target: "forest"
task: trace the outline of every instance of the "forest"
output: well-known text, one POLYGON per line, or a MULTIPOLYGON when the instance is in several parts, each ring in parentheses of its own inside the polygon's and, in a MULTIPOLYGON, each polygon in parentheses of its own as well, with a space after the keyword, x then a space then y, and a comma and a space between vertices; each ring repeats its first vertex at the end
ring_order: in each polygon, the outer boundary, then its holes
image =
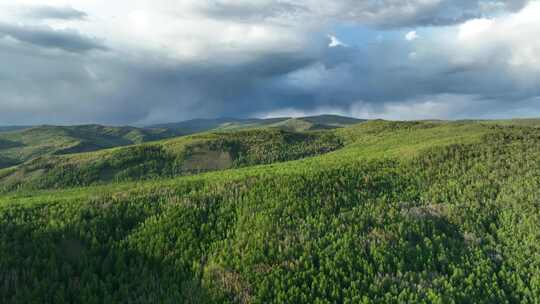
POLYGON ((0 303, 536 303, 540 302, 540 126, 540 120, 484 121, 427 121, 399 122, 375 120, 352 125, 303 131, 268 127, 203 133, 90 152, 40 156, 0 171, 0 303))

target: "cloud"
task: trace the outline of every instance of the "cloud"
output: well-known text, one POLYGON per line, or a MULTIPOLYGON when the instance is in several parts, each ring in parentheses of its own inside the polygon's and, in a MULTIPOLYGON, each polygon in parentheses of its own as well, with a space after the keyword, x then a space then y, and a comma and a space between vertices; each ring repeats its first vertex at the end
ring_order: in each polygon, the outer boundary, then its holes
POLYGON ((445 118, 529 116, 540 115, 540 108, 535 108, 530 101, 540 95, 540 44, 529 39, 540 34, 540 21, 537 17, 540 13, 540 3, 532 3, 523 10, 516 13, 489 19, 474 19, 454 27, 431 31, 415 44, 409 44, 404 41, 394 40, 366 45, 359 48, 331 49, 316 64, 290 74, 288 84, 302 93, 304 102, 296 102, 297 107, 283 107, 298 112, 331 108, 342 113, 393 118, 445 118), (350 108, 360 100, 363 112, 350 108))
POLYGON ((83 20, 88 17, 87 13, 73 8, 69 6, 56 7, 54 6, 37 6, 26 9, 24 15, 31 18, 42 19, 47 19, 70 20, 83 20))
POLYGON ((483 18, 471 20, 461 25, 457 29, 457 36, 454 44, 459 50, 452 58, 453 61, 460 62, 464 64, 470 64, 474 63, 489 64, 497 63, 505 66, 511 71, 519 73, 523 73, 527 71, 540 71, 540 41, 531 37, 537 37, 540 33, 540 2, 535 2, 530 4, 527 8, 519 13, 508 16, 495 19, 491 19, 483 18))
POLYGON ((270 110, 276 105, 275 92, 279 86, 276 82, 281 76, 310 65, 316 59, 306 55, 274 52, 253 60, 231 65, 217 58, 210 62, 177 62, 173 64, 157 59, 148 58, 143 63, 136 57, 102 56, 98 54, 81 58, 73 56, 66 57, 59 53, 43 54, 37 50, 14 44, 10 49, 0 45, 0 65, 6 67, 0 73, 0 110, 0 118, 4 124, 15 123, 23 121, 31 124, 42 123, 67 123, 146 124, 168 121, 175 121, 197 117, 227 116, 248 116, 259 109, 270 110), (25 61, 25 65, 16 66, 8 63, 25 61))
POLYGON ((485 99, 479 96, 454 94, 437 94, 422 96, 409 100, 389 101, 374 105, 373 103, 358 101, 342 107, 335 107, 323 106, 312 109, 300 109, 291 107, 255 115, 261 118, 290 117, 300 117, 325 114, 345 115, 365 119, 408 120, 424 120, 481 119, 493 119, 526 118, 537 117, 540 104, 540 98, 536 97, 519 101, 508 105, 495 100, 485 99))
POLYGON ((0 120, 3 124, 68 123, 146 124, 202 117, 272 115, 276 113, 332 113, 400 119, 426 118, 497 117, 507 115, 540 114, 536 96, 540 96, 540 46, 533 37, 540 35, 539 6, 536 1, 525 6, 526 1, 398 0, 366 1, 338 0, 334 1, 298 0, 183 1, 167 0, 141 1, 19 0, 28 8, 46 5, 62 8, 72 5, 88 15, 85 19, 33 18, 12 13, 0 6, 0 72, 0 120), (423 37, 410 44, 403 35, 407 32, 418 39, 417 29, 423 37), (375 37, 382 35, 386 38, 376 42, 375 37), (351 45, 343 48, 341 39, 351 45))
POLYGON ((346 20, 383 28, 393 28, 423 26, 444 26, 456 24, 479 17, 496 15, 505 12, 515 12, 525 7, 529 0, 410 0, 406 1, 400 0, 339 0, 331 1, 309 0, 284 0, 280 1, 262 0, 241 1, 218 0, 214 1, 202 1, 198 9, 219 18, 247 20, 262 19, 288 21, 301 19, 307 22, 311 19, 319 20, 323 19, 346 20))
POLYGON ((328 35, 329 40, 330 38, 330 42, 328 46, 328 47, 332 48, 337 47, 344 47, 348 46, 341 41, 335 36, 331 35, 328 35))
POLYGON ((47 26, 23 26, 4 24, 0 23, 0 36, 8 36, 18 41, 45 48, 58 49, 74 53, 80 53, 95 50, 106 50, 107 48, 97 40, 82 35, 76 31, 72 30, 55 30, 47 26))
POLYGON ((298 1, 280 1, 258 0, 238 0, 234 1, 226 0, 217 0, 213 1, 204 1, 196 7, 202 13, 216 18, 250 21, 265 19, 266 20, 275 20, 278 18, 282 19, 287 18, 292 21, 294 18, 309 12, 309 7, 298 1))
POLYGON ((368 24, 382 28, 418 27, 419 26, 444 26, 458 24, 468 20, 484 16, 494 16, 506 12, 515 12, 520 10, 528 4, 530 0, 412 0, 408 1, 394 0, 385 0, 381 1, 369 0, 362 1, 346 0, 340 0, 342 11, 339 13, 344 17, 364 24, 368 24))
POLYGON ((412 31, 408 32, 405 36, 405 39, 408 41, 413 41, 419 38, 420 37, 417 33, 416 31, 412 31))

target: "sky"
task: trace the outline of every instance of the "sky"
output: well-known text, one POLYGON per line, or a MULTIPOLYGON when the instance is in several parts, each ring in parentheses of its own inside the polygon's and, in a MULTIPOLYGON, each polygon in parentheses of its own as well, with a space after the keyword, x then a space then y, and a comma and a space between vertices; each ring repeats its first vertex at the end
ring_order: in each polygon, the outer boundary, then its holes
POLYGON ((143 125, 201 118, 228 117, 268 117, 337 114, 369 119, 379 118, 391 120, 540 117, 540 4, 540 0, 183 0, 0 0, 0 125, 57 124, 80 124, 143 125))

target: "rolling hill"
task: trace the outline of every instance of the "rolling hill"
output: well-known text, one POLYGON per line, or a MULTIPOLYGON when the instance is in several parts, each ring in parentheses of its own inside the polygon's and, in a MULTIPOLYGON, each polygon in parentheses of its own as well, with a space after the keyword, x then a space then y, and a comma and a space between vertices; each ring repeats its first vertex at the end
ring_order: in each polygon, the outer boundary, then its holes
POLYGON ((279 128, 290 131, 302 131, 338 128, 357 124, 365 121, 365 120, 335 115, 322 115, 318 116, 314 116, 295 118, 288 117, 263 119, 238 119, 232 118, 202 119, 190 120, 178 123, 162 124, 148 126, 148 128, 159 128, 166 129, 183 134, 190 134, 211 131, 226 131, 256 128, 279 128))
POLYGON ((339 138, 328 134, 314 132, 308 133, 297 133, 271 128, 267 129, 243 130, 235 132, 207 133, 182 137, 139 145, 102 150, 95 152, 64 155, 45 155, 22 164, 16 167, 0 170, 0 192, 17 188, 59 188, 73 186, 87 186, 91 184, 175 176, 188 175, 204 172, 291 160, 326 153, 341 148, 343 144, 339 138))
POLYGON ((174 124, 153 125, 144 128, 126 127, 112 127, 97 125, 65 126, 10 127, 0 128, 0 169, 18 165, 30 160, 43 156, 69 154, 94 151, 110 148, 137 144, 185 135, 211 131, 216 132, 226 132, 251 129, 272 128, 295 132, 340 128, 357 123, 363 122, 363 120, 332 115, 324 115, 301 118, 248 119, 221 118, 217 119, 197 119, 174 124))
POLYGON ((29 128, 32 128, 29 126, 0 126, 0 132, 7 132, 12 131, 21 130, 29 128))
POLYGON ((540 129, 528 123, 470 121, 448 122, 440 121, 396 122, 375 120, 342 128, 303 132, 294 132, 273 128, 208 133, 87 153, 42 157, 15 168, 1 170, 0 185, 6 185, 6 173, 19 180, 17 187, 8 188, 0 199, 0 303, 489 303, 536 303, 540 298, 540 232, 537 225, 540 221, 540 129), (84 183, 73 182, 73 177, 92 177, 84 183))
POLYGON ((175 136, 176 134, 167 130, 159 129, 142 129, 131 127, 108 127, 97 125, 85 125, 83 126, 42 126, 13 130, 0 133, 0 168, 3 168, 19 164, 37 157, 48 155, 56 155, 92 151, 107 148, 129 145, 175 136))

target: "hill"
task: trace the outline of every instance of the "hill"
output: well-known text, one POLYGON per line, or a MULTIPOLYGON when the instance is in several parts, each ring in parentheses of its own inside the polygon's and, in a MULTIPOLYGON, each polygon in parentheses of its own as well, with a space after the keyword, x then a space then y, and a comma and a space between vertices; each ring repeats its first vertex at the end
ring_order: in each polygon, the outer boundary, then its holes
POLYGON ((174 136, 176 133, 161 129, 142 129, 131 127, 108 127, 97 125, 86 125, 82 126, 41 126, 9 131, 0 133, 0 168, 3 168, 19 164, 37 157, 48 155, 56 155, 92 151, 108 148, 135 144, 174 136))
POLYGON ((257 119, 238 119, 232 118, 202 119, 190 120, 177 123, 152 125, 147 128, 159 128, 171 130, 183 134, 191 134, 209 131, 220 131, 270 127, 279 128, 290 131, 302 131, 335 128, 343 127, 364 122, 365 120, 358 119, 334 115, 322 115, 315 116, 296 118, 285 117, 281 118, 257 119))
POLYGON ((65 126, 10 127, 0 127, 0 169, 18 165, 30 160, 44 156, 68 154, 95 151, 110 148, 136 144, 179 136, 211 131, 218 132, 230 132, 240 130, 268 128, 273 128, 295 132, 329 129, 342 127, 362 122, 364 120, 331 115, 324 115, 302 118, 246 119, 223 118, 215 119, 199 119, 173 124, 166 124, 150 126, 145 128, 125 127, 113 127, 97 125, 65 126))
POLYGON ((478 121, 485 124, 491 124, 509 126, 533 127, 540 127, 540 119, 534 118, 529 118, 527 119, 522 119, 500 120, 490 120, 478 121))
POLYGON ((0 126, 0 132, 7 132, 12 131, 21 130, 29 128, 32 128, 29 126, 0 126))
MULTIPOLYGON (((214 172, 131 182, 123 182, 73 188, 59 174, 44 190, 14 189, 0 197, 0 303, 403 303, 534 303, 540 301, 540 232, 537 228, 540 217, 540 128, 503 122, 403 122, 371 121, 349 127, 300 133, 274 129, 219 132, 134 146, 142 149, 159 144, 163 150, 144 160, 159 160, 164 151, 181 151, 181 146, 222 148, 233 142, 246 157, 240 167, 206 167, 214 172)), ((91 163, 102 158, 99 153, 132 153, 132 146, 78 155, 81 159, 96 157, 91 163)), ((196 164, 222 159, 212 152, 194 160, 196 164)), ((91 172, 92 165, 79 173, 91 172)))
POLYGON ((330 152, 343 147, 340 139, 330 134, 316 133, 298 133, 274 129, 261 129, 259 130, 246 130, 235 132, 209 133, 178 138, 145 144, 94 152, 65 155, 48 155, 37 158, 13 168, 0 170, 0 192, 17 188, 57 188, 73 186, 86 186, 97 183, 124 181, 195 174, 197 173, 291 160, 330 152))

